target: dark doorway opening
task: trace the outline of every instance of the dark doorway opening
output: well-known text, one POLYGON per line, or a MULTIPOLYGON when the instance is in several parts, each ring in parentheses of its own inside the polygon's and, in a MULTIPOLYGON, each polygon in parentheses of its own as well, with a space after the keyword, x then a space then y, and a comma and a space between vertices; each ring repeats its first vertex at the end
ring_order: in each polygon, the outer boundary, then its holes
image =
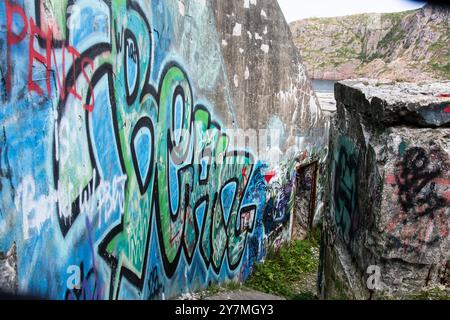
POLYGON ((318 170, 319 166, 317 161, 300 167, 297 170, 295 207, 292 228, 292 239, 305 239, 313 227, 314 214, 316 209, 317 179, 318 170))

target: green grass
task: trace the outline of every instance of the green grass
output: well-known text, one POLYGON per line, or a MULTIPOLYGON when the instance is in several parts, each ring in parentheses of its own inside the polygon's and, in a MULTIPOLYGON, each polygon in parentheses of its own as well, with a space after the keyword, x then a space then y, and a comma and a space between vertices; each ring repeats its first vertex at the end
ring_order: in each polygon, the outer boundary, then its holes
POLYGON ((390 30, 380 42, 379 41, 378 47, 380 48, 387 49, 391 51, 393 51, 395 47, 397 47, 399 42, 403 39, 405 38, 405 32, 401 27, 400 23, 396 23, 390 30))
POLYGON ((444 77, 450 79, 450 62, 446 63, 448 64, 432 63, 431 65, 432 69, 438 72, 444 77))
POLYGON ((297 292, 296 285, 308 274, 317 272, 318 266, 318 261, 317 252, 319 247, 317 237, 307 240, 297 241, 283 246, 276 252, 273 251, 269 253, 264 263, 257 264, 253 273, 244 284, 247 287, 271 294, 282 296, 288 299, 293 299, 307 300, 316 298, 314 292, 297 292))
POLYGON ((398 21, 405 18, 407 15, 412 14, 417 12, 416 8, 412 10, 404 11, 401 12, 385 13, 381 15, 382 22, 383 22, 387 21, 385 20, 398 21))
POLYGON ((331 300, 351 300, 351 297, 348 296, 345 291, 345 287, 341 280, 337 278, 335 279, 334 280, 334 284, 336 292, 334 296, 333 296, 331 300))

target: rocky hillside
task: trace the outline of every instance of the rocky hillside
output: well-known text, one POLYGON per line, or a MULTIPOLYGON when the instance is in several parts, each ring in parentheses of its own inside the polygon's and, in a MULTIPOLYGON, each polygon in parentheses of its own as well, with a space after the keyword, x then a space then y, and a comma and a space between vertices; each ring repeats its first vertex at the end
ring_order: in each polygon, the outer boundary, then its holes
POLYGON ((396 13, 380 14, 362 14, 332 18, 312 18, 291 23, 290 27, 296 44, 300 51, 311 77, 315 79, 322 79, 339 80, 358 77, 385 78, 396 80, 407 80, 411 81, 434 78, 443 79, 450 79, 450 7, 443 7, 427 5, 417 10, 396 13))

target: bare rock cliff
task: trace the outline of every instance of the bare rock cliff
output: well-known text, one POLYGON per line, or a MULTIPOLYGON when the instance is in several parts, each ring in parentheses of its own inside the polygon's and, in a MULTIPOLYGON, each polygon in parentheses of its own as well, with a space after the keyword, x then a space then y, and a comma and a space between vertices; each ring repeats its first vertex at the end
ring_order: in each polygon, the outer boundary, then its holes
POLYGON ((426 5, 421 9, 403 12, 383 14, 362 14, 332 18, 314 18, 293 22, 290 26, 297 46, 303 58, 310 76, 315 79, 322 79, 339 80, 358 77, 383 78, 394 80, 412 81, 432 79, 450 79, 450 7, 426 5))

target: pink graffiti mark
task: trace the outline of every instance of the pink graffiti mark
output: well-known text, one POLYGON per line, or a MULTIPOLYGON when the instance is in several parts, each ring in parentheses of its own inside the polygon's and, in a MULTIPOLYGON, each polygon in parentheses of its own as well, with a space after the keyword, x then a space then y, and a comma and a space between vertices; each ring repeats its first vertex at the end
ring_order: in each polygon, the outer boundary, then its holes
POLYGON ((449 203, 450 201, 450 191, 449 191, 445 193, 444 192, 443 196, 449 203))
MULTIPOLYGON (((437 185, 446 186, 450 186, 450 179, 442 178, 436 178, 431 181, 432 182, 433 182, 437 184, 437 185)), ((386 178, 386 183, 391 185, 394 186, 396 185, 396 178, 394 174, 388 174, 386 178)))
POLYGON ((422 245, 427 243, 431 240, 434 228, 436 228, 436 232, 440 237, 445 238, 450 234, 450 229, 449 229, 445 214, 445 210, 440 209, 434 215, 434 217, 428 216, 423 217, 421 222, 404 224, 408 219, 408 214, 398 209, 397 214, 388 223, 386 230, 390 233, 394 232, 398 230, 400 235, 399 239, 402 245, 406 248, 410 246, 416 247, 420 249, 422 245))
MULTIPOLYGON (((242 171, 241 171, 243 179, 244 185, 247 185, 249 178, 247 175, 247 167, 243 167, 242 171)), ((244 188, 240 187, 239 186, 238 194, 239 192, 239 197, 243 197, 244 195, 244 188)))
POLYGON ((244 180, 247 176, 247 169, 245 166, 242 170, 242 175, 244 178, 244 180))
POLYGON ((393 174, 389 174, 386 178, 386 183, 391 185, 395 185, 396 184, 396 180, 394 175, 393 174))
MULTIPOLYGON (((443 93, 441 94, 440 94, 436 97, 443 98, 450 98, 450 93, 443 93)), ((450 105, 448 105, 444 107, 443 111, 450 114, 450 105)))
MULTIPOLYGON (((397 209, 393 217, 389 220, 386 229, 390 233, 398 232, 399 236, 398 238, 404 248, 415 247, 420 250, 423 246, 431 241, 434 233, 443 238, 449 237, 450 232, 450 228, 447 221, 445 208, 436 211, 433 215, 423 216, 417 221, 409 223, 410 218, 407 212, 397 209)), ((386 178, 386 183, 392 185, 394 188, 394 194, 399 195, 399 188, 397 185, 395 174, 389 174, 386 178)), ((444 186, 450 186, 450 179, 444 178, 437 178, 430 181, 434 184, 444 186)), ((450 190, 441 195, 448 201, 450 201, 450 190)), ((420 213, 422 208, 418 207, 416 212, 420 213)))
POLYGON ((444 112, 448 113, 449 115, 450 113, 450 105, 445 107, 444 108, 444 112))
POLYGON ((276 172, 274 171, 270 171, 265 174, 265 179, 267 183, 271 183, 269 182, 276 176, 276 172))

